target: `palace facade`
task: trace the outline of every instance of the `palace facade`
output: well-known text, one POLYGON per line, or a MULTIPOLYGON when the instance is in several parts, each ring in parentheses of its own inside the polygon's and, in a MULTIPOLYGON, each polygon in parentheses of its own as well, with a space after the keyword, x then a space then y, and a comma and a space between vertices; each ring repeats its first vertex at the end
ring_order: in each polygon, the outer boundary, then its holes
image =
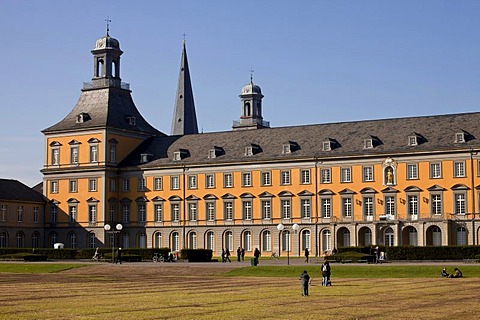
POLYGON ((393 246, 402 245, 425 246, 478 245, 480 174, 480 113, 472 113, 348 122, 273 128, 264 120, 261 88, 251 81, 240 90, 240 118, 234 122, 231 132, 198 133, 188 63, 184 43, 171 135, 167 135, 152 127, 142 116, 133 102, 128 84, 122 82, 120 76, 121 45, 107 33, 106 37, 99 38, 93 50, 93 80, 84 84, 78 103, 64 119, 43 131, 45 136, 44 195, 48 200, 45 211, 44 240, 47 248, 60 241, 73 248, 119 245, 125 248, 132 247, 208 248, 218 255, 224 247, 236 252, 237 247, 243 247, 249 256, 257 246, 265 256, 274 251, 281 254, 302 255, 305 248, 318 255, 335 247, 379 245, 393 246), (119 223, 123 228, 116 233, 112 232, 119 223), (108 232, 104 228, 106 223, 113 227, 108 232))

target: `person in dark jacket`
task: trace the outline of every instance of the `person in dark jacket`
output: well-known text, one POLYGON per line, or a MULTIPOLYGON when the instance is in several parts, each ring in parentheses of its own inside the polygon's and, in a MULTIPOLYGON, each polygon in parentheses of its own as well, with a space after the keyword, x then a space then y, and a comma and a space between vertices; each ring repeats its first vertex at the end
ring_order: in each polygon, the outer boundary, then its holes
POLYGON ((254 255, 254 265, 257 266, 259 262, 260 252, 258 248, 255 248, 254 255))
POLYGON ((309 294, 309 290, 308 292, 310 281, 310 277, 307 272, 308 271, 304 270, 300 277, 300 279, 302 283, 302 296, 308 296, 309 294))
POLYGON ((310 262, 309 261, 309 252, 308 248, 305 248, 304 254, 306 259, 305 260, 306 263, 310 262))
POLYGON ((115 264, 119 263, 122 264, 122 248, 120 247, 117 251, 117 260, 116 258, 115 264))
POLYGON ((231 261, 230 256, 231 254, 228 248, 227 248, 225 253, 226 261, 227 259, 230 263, 231 261))

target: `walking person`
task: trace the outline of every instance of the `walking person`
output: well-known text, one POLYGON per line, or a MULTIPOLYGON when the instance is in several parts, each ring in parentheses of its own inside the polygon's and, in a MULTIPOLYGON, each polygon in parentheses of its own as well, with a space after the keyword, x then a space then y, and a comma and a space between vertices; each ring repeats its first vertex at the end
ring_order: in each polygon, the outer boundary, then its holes
POLYGON ((117 251, 117 260, 116 258, 115 264, 119 263, 122 264, 122 248, 120 247, 117 251))
POLYGON ((241 260, 244 261, 245 253, 245 251, 243 247, 241 249, 241 260))
POLYGON ((326 260, 322 265, 321 269, 322 275, 322 286, 325 286, 330 285, 331 287, 331 282, 330 277, 331 273, 331 269, 328 261, 326 260))
POLYGON ((222 261, 222 263, 225 263, 226 261, 226 254, 225 249, 222 249, 221 257, 222 261))
POLYGON ((238 247, 237 252, 237 261, 240 262, 241 262, 241 249, 242 248, 238 247))
POLYGON ((305 248, 304 254, 306 259, 305 260, 306 263, 310 262, 309 261, 309 252, 308 248, 305 248))
POLYGON ((231 254, 228 248, 227 248, 225 253, 226 259, 227 260, 230 262, 231 262, 230 257, 231 254))
POLYGON ((309 294, 308 288, 309 290, 310 277, 307 272, 308 271, 304 270, 300 277, 300 278, 302 285, 302 296, 308 296, 309 294))
POLYGON ((260 252, 258 248, 255 248, 254 255, 254 265, 257 266, 259 262, 260 252))

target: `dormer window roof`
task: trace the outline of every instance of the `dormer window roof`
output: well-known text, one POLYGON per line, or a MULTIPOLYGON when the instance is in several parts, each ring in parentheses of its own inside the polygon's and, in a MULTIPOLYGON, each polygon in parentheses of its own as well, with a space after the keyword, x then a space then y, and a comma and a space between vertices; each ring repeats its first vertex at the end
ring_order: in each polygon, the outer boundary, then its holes
POLYGON ((299 149, 299 144, 293 141, 288 141, 287 143, 283 144, 282 151, 283 154, 286 154, 291 153, 299 149))
POLYGON ((455 143, 462 143, 466 142, 465 136, 465 132, 461 131, 463 132, 459 132, 455 133, 455 143))
POLYGON ((136 125, 136 118, 135 116, 127 115, 125 118, 129 125, 134 126, 136 125))
POLYGON ((322 144, 322 151, 330 151, 334 149, 336 144, 336 141, 334 139, 328 138, 324 138, 322 144))
POLYGON ((416 146, 426 141, 424 137, 421 135, 415 132, 412 132, 408 137, 408 146, 416 146))
POLYGON ((214 146, 214 148, 209 150, 208 154, 208 158, 215 158, 224 154, 224 149, 220 147, 216 146, 214 146))
POLYGON ((251 156, 256 154, 262 151, 260 146, 255 144, 251 144, 245 147, 245 156, 251 156))
POLYGON ((151 161, 151 160, 153 156, 153 154, 149 154, 145 153, 143 154, 141 154, 140 157, 141 158, 140 161, 142 163, 146 163, 150 161, 151 161))
POLYGON ((175 161, 179 161, 183 159, 188 157, 189 155, 189 151, 186 149, 179 149, 179 150, 174 152, 174 155, 173 160, 175 161))
POLYGON ((79 114, 78 114, 76 118, 76 123, 83 123, 91 119, 91 118, 88 113, 83 112, 79 114))

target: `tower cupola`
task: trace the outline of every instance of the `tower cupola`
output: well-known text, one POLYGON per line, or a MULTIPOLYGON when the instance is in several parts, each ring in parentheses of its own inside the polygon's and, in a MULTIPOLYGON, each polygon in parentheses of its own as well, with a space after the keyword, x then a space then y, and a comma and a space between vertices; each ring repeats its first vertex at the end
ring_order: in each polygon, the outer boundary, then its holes
POLYGON ((123 52, 120 48, 119 41, 109 35, 108 28, 107 30, 107 34, 96 41, 95 48, 91 52, 94 57, 94 73, 91 84, 93 88, 110 87, 121 87, 120 68, 120 58, 123 52))
POLYGON ((263 95, 260 86, 253 84, 253 77, 251 76, 250 82, 242 88, 241 93, 239 96, 241 100, 241 115, 239 121, 234 121, 233 126, 233 130, 256 129, 270 127, 269 122, 263 121, 262 112, 262 101, 263 95))

